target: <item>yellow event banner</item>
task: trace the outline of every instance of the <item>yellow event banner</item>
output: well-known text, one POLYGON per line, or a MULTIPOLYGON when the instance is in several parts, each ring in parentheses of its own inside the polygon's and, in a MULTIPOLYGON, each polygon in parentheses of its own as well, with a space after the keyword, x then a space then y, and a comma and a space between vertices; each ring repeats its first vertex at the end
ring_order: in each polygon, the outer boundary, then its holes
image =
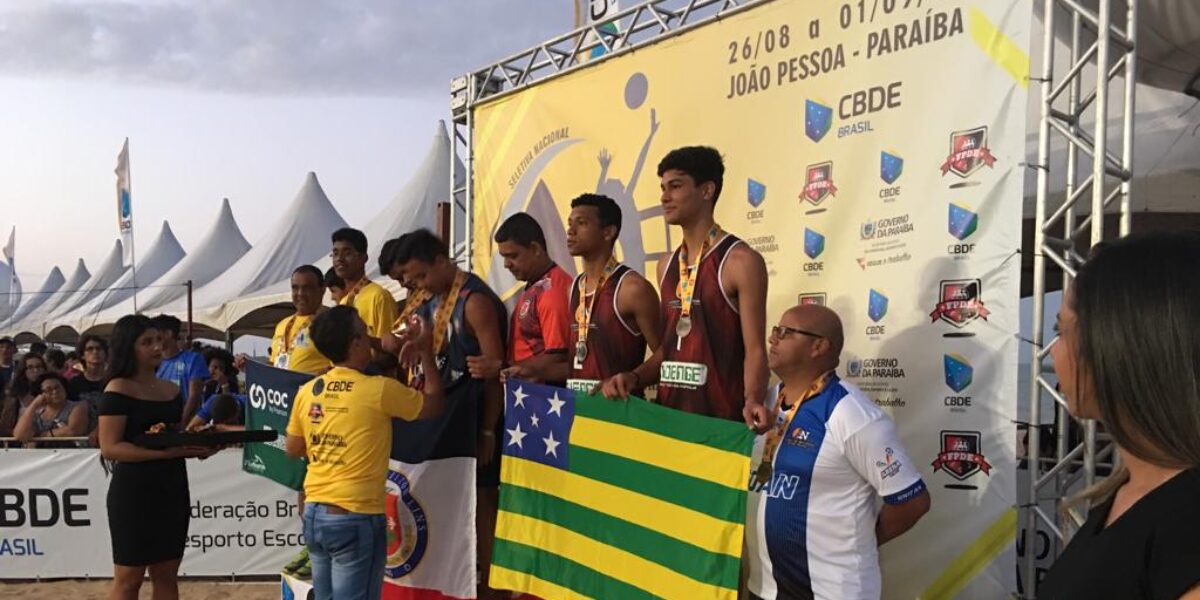
POLYGON ((913 530, 881 549, 884 598, 999 598, 1016 591, 1013 508, 1015 500, 1018 297, 1021 214, 1031 3, 1026 0, 870 0, 805 2, 777 0, 758 3, 723 19, 509 94, 473 109, 474 269, 507 300, 519 285, 503 267, 491 238, 500 221, 525 210, 543 225, 552 257, 573 275, 578 268, 565 249, 565 223, 571 199, 584 192, 609 195, 625 213, 618 246, 620 258, 655 282, 654 262, 681 242, 661 217, 657 163, 671 148, 709 144, 722 152, 727 170, 716 210, 718 223, 764 255, 769 271, 768 324, 796 302, 824 303, 842 315, 848 340, 838 373, 858 386, 895 419, 908 454, 931 489, 934 508, 913 530))

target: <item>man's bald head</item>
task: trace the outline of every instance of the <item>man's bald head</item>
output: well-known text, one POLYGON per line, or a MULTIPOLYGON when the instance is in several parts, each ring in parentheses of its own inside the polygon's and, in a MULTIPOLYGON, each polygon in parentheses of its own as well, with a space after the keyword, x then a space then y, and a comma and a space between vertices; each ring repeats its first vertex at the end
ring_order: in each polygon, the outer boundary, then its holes
POLYGON ((842 351, 844 342, 843 326, 839 316, 834 311, 827 307, 813 304, 796 305, 787 311, 780 323, 818 334, 830 343, 830 353, 835 364, 842 351))

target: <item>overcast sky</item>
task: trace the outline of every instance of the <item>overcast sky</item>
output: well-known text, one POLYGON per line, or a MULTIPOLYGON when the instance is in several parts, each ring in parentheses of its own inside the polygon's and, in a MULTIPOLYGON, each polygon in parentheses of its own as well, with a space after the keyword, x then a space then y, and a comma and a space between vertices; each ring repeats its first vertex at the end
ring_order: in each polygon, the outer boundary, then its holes
POLYGON ((314 170, 331 200, 350 224, 362 225, 398 191, 427 149, 439 119, 448 119, 448 80, 572 28, 573 0, 225 0, 199 1, 26 0, 0 3, 0 202, 0 244, 14 224, 17 229, 17 266, 26 289, 35 289, 55 264, 69 271, 80 256, 95 270, 117 237, 113 170, 123 139, 130 138, 137 248, 144 251, 166 218, 185 249, 191 249, 214 218, 222 197, 230 198, 236 219, 252 244, 264 233, 300 187, 306 172, 314 170))

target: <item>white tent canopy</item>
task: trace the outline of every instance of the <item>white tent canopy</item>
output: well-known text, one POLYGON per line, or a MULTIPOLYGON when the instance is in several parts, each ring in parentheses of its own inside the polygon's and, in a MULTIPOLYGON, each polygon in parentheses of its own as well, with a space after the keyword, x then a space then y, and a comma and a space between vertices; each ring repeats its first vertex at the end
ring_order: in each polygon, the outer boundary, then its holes
MULTIPOLYGON (((222 317, 220 308, 232 299, 257 295, 269 286, 287 280, 295 266, 311 263, 328 254, 330 233, 347 225, 321 187, 315 174, 310 172, 292 203, 279 214, 285 215, 274 227, 234 264, 221 275, 193 293, 193 305, 202 309, 195 312, 195 320, 218 330, 227 330, 232 323, 222 317)), ((167 312, 183 313, 187 306, 178 299, 163 308, 167 312)))
MULTIPOLYGON (((47 276, 37 292, 26 295, 19 307, 8 320, 5 329, 11 329, 25 317, 47 301, 56 292, 62 287, 66 280, 59 267, 55 266, 47 276)), ((78 264, 82 267, 82 258, 78 264)))
MULTIPOLYGON (((449 201, 450 153, 449 139, 443 122, 439 122, 427 153, 410 178, 388 205, 362 228, 368 240, 370 258, 367 265, 367 276, 382 284, 395 294, 399 292, 399 286, 379 273, 377 257, 384 242, 414 229, 435 227, 437 203, 449 201)), ((250 297, 230 299, 217 309, 208 312, 211 322, 235 324, 255 311, 263 307, 290 302, 289 280, 285 278, 250 297)), ((312 264, 324 272, 332 265, 327 253, 330 243, 328 233, 323 236, 326 254, 312 264)), ((292 268, 307 263, 297 262, 292 268)))
POLYGON ((41 335, 47 330, 46 323, 46 317, 91 281, 92 275, 81 257, 77 262, 75 269, 62 285, 38 305, 27 307, 22 307, 17 316, 13 329, 17 331, 27 331, 41 335))
POLYGON ((116 306, 128 299, 132 300, 136 288, 152 285, 185 257, 186 253, 173 233, 168 222, 164 220, 159 233, 136 266, 136 275, 134 269, 129 269, 103 293, 81 307, 55 320, 62 324, 70 325, 78 331, 85 329, 96 320, 98 314, 108 308, 116 306))
POLYGON ((49 314, 48 324, 52 327, 58 325, 59 318, 78 308, 104 292, 123 275, 127 268, 123 263, 123 248, 121 240, 117 239, 106 258, 89 281, 80 289, 72 294, 49 314))
MULTIPOLYGON (((217 277, 246 254, 250 247, 235 220, 228 199, 223 199, 215 220, 196 247, 154 282, 155 287, 140 291, 136 308, 145 314, 186 296, 186 282, 192 281, 194 289, 201 287, 217 277)), ((113 323, 122 316, 135 312, 132 297, 127 299, 104 310, 99 314, 83 323, 88 330, 94 323, 113 323)), ((139 267, 139 283, 143 279, 139 267)))
POLYGON ((19 279, 13 279, 11 268, 8 263, 0 261, 0 323, 17 311, 22 300, 22 289, 19 279))

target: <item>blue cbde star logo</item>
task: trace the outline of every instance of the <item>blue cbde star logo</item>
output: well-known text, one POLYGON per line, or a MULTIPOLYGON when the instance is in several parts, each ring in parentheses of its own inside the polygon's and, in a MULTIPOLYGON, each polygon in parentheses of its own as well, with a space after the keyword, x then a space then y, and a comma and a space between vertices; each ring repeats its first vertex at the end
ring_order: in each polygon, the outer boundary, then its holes
POLYGON ((831 108, 812 100, 806 100, 805 109, 805 130, 806 136, 815 142, 819 142, 831 130, 833 112, 831 108))
POLYGON ((805 228, 804 239, 804 252, 810 258, 815 259, 822 254, 825 248, 825 236, 809 228, 805 228))
POLYGON ((978 214, 963 206, 954 203, 950 203, 948 213, 948 230, 951 235, 960 241, 965 239, 975 233, 978 227, 978 214))
POLYGON ((753 208, 757 208, 762 205, 765 200, 766 194, 766 185, 751 178, 752 179, 748 179, 747 194, 747 201, 753 208))
POLYGON ((869 293, 868 308, 868 316, 874 322, 878 322, 884 318, 888 311, 888 306, 889 300, 884 294, 872 288, 869 293))
POLYGON ((961 392, 971 385, 973 378, 973 367, 965 357, 955 354, 944 354, 944 368, 945 382, 948 387, 955 392, 961 392))
POLYGON ((880 176, 884 182, 890 185, 896 182, 900 177, 903 171, 904 159, 899 156, 882 150, 881 158, 880 176))

